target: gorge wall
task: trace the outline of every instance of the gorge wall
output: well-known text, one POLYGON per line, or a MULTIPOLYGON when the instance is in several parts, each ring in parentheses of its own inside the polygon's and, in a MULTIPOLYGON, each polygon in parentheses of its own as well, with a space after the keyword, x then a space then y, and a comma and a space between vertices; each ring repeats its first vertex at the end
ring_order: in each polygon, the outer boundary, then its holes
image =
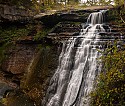
MULTIPOLYGON (((1 76, 0 74, 1 83, 2 81, 2 86, 0 86, 1 97, 1 99, 3 95, 6 98, 12 98, 24 94, 23 98, 25 97, 25 93, 29 98, 28 99, 32 100, 36 105, 40 106, 41 104, 42 99, 45 97, 45 93, 48 87, 49 82, 57 67, 58 63, 58 58, 62 48, 62 41, 66 40, 72 36, 76 36, 79 34, 82 27, 81 24, 85 22, 86 22, 87 18, 90 13, 94 11, 99 11, 97 10, 77 10, 79 11, 66 12, 62 12, 51 15, 47 15, 34 19, 41 22, 45 25, 51 25, 53 28, 46 36, 39 40, 34 41, 34 37, 32 34, 24 36, 23 37, 16 40, 13 39, 13 46, 7 48, 5 53, 6 57, 2 62, 0 70, 1 76), (18 95, 15 94, 20 91, 22 93, 18 95), (13 91, 10 93, 11 89, 13 91)), ((1 6, 1 10, 0 8, 1 14, 0 19, 3 20, 7 20, 11 21, 15 20, 26 19, 28 18, 27 11, 28 10, 23 10, 22 12, 14 7, 13 8, 5 6, 1 6)), ((113 30, 117 32, 117 26, 113 26, 111 23, 110 26, 113 30)), ((110 23, 112 19, 111 19, 107 17, 111 14, 108 11, 106 20, 110 20, 107 22, 110 23)), ((10 106, 15 103, 17 99, 15 101, 10 103, 11 104, 10 106)), ((106 34, 102 33, 101 37, 106 36, 104 35, 106 34)), ((121 36, 120 33, 116 33, 116 35, 121 36)), ((13 106, 18 106, 18 103, 13 106)), ((110 33, 107 35, 109 36, 112 34, 110 33)))

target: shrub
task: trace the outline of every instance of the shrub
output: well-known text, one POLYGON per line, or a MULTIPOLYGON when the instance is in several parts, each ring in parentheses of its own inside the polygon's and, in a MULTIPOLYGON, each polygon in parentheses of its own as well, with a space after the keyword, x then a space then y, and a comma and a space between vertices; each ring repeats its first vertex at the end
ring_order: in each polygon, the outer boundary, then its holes
POLYGON ((94 91, 92 92, 91 97, 91 105, 94 106, 125 106, 125 75, 125 52, 124 50, 120 50, 120 52, 116 46, 116 45, 111 48, 106 50, 106 51, 102 57, 102 61, 104 65, 104 69, 103 67, 102 72, 99 77, 97 81, 97 85, 94 91))

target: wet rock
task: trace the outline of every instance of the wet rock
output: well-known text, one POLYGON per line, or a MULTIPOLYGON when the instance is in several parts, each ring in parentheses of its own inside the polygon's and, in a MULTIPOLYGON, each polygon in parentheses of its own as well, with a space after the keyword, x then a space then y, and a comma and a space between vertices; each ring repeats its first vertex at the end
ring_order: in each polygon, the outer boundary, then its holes
POLYGON ((0 99, 4 97, 2 96, 4 96, 6 91, 8 90, 12 90, 14 88, 11 87, 6 83, 2 81, 0 81, 0 99))

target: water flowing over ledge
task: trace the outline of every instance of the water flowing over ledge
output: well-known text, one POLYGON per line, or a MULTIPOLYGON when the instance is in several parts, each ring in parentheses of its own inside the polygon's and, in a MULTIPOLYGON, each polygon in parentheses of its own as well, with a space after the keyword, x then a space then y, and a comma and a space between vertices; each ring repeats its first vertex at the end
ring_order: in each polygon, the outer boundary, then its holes
POLYGON ((90 14, 87 21, 87 24, 82 26, 83 28, 79 36, 74 38, 73 37, 68 40, 69 41, 64 42, 63 46, 62 51, 59 58, 59 64, 57 69, 55 73, 50 82, 50 85, 47 92, 47 97, 46 106, 89 106, 89 95, 93 88, 95 78, 99 73, 101 69, 101 64, 98 64, 97 58, 99 58, 101 54, 95 48, 102 49, 102 47, 100 41, 100 35, 97 34, 100 32, 109 32, 110 30, 110 28, 108 26, 104 25, 104 15, 105 11, 101 11, 99 12, 95 12, 90 14))

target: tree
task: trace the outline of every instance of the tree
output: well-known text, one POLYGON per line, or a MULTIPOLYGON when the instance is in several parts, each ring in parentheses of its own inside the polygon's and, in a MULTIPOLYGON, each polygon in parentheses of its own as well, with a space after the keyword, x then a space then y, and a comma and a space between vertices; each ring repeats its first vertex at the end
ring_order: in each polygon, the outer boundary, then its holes
POLYGON ((125 51, 119 50, 116 46, 112 46, 114 47, 107 49, 107 55, 103 56, 102 59, 102 60, 104 64, 102 71, 102 73, 100 74, 96 89, 92 92, 91 97, 91 105, 94 106, 125 106, 125 101, 124 103, 125 97, 125 66, 125 51))
POLYGON ((121 5, 125 4, 125 0, 114 0, 115 5, 121 5))

